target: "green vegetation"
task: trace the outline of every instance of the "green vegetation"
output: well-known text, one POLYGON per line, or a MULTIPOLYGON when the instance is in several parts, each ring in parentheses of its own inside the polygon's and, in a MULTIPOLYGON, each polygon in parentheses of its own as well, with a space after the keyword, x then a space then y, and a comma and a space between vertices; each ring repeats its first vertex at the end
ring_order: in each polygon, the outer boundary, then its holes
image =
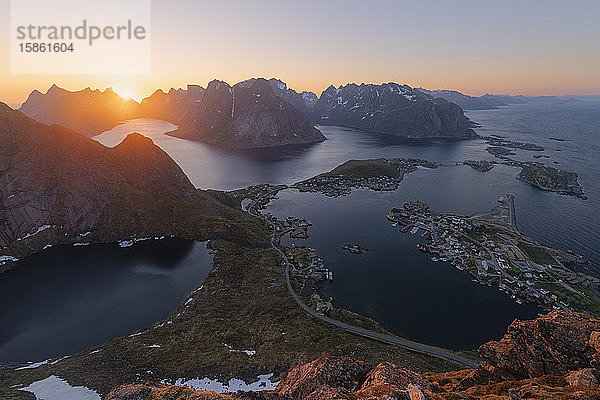
POLYGON ((576 290, 584 295, 581 295, 572 291, 558 283, 552 283, 546 282, 544 283, 539 283, 539 286, 547 290, 551 293, 557 296, 558 300, 568 304, 575 310, 581 312, 588 313, 595 316, 600 316, 600 299, 588 290, 577 286, 576 290))
POLYGON ((556 261, 550 254, 546 249, 540 247, 528 245, 522 242, 518 243, 518 247, 522 250, 536 263, 544 265, 555 265, 556 261))
POLYGON ((578 175, 573 172, 563 171, 558 169, 535 163, 529 163, 524 165, 517 178, 525 182, 544 190, 556 192, 561 194, 572 195, 578 197, 585 198, 583 191, 578 182, 578 175))
POLYGON ((326 176, 342 176, 354 178, 366 178, 382 176, 386 176, 392 178, 398 178, 400 175, 399 167, 387 161, 387 159, 381 158, 382 159, 364 160, 350 160, 340 165, 331 171, 321 175, 326 176))

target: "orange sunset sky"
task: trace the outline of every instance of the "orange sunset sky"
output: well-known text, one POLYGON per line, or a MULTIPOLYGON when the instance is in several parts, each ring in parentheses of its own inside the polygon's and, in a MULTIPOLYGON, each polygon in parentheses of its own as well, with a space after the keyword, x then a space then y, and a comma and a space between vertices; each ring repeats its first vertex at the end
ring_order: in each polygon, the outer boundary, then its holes
POLYGON ((278 77, 298 91, 311 90, 318 94, 330 84, 338 85, 350 82, 395 82, 433 89, 454 89, 472 95, 493 93, 540 95, 553 94, 600 94, 600 1, 594 1, 426 1, 263 1, 152 1, 152 61, 150 73, 130 75, 87 75, 11 74, 10 69, 9 0, 0 0, 0 22, 3 38, 0 47, 0 100, 14 106, 20 105, 34 88, 44 91, 53 83, 71 90, 112 87, 137 99, 149 95, 157 88, 183 87, 188 83, 204 85, 215 78, 234 83, 250 77, 278 77))

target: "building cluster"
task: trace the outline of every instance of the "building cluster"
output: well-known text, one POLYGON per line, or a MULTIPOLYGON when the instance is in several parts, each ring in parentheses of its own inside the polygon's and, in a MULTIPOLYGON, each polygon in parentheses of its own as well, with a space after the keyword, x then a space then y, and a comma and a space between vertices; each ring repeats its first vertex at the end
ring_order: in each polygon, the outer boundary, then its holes
POLYGON ((302 192, 320 192, 329 197, 335 197, 349 195, 353 189, 370 189, 376 191, 390 191, 398 189, 398 179, 382 175, 374 177, 352 177, 341 175, 321 175, 293 185, 302 192))
POLYGON ((449 262, 459 270, 468 272, 476 282, 490 286, 495 286, 510 295, 513 300, 520 304, 525 302, 538 304, 544 309, 574 309, 565 295, 585 298, 586 294, 578 288, 594 278, 568 270, 557 261, 545 265, 535 261, 519 246, 524 237, 515 235, 510 229, 502 230, 498 224, 488 224, 485 219, 466 217, 454 214, 439 214, 430 211, 428 206, 422 202, 406 203, 403 208, 393 208, 387 214, 387 218, 403 232, 420 233, 429 240, 418 245, 419 250, 430 253, 432 261, 442 261, 449 262))

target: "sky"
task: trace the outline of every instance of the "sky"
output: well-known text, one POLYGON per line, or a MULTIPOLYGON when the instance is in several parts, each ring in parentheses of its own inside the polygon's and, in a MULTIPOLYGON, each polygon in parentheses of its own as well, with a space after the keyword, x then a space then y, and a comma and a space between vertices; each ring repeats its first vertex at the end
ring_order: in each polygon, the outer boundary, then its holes
POLYGON ((600 1, 508 0, 499 1, 465 0, 372 0, 368 1, 316 0, 291 1, 281 0, 208 1, 198 0, 152 0, 151 51, 151 68, 149 73, 124 75, 112 74, 10 74, 10 0, 0 0, 0 100, 17 107, 34 88, 44 92, 54 83, 71 90, 112 87, 137 99, 149 95, 158 88, 183 87, 190 82, 204 86, 212 79, 222 79, 232 84, 250 77, 278 77, 298 91, 311 90, 318 94, 331 84, 393 82, 432 89, 454 89, 472 95, 491 93, 539 95, 600 94, 600 1))

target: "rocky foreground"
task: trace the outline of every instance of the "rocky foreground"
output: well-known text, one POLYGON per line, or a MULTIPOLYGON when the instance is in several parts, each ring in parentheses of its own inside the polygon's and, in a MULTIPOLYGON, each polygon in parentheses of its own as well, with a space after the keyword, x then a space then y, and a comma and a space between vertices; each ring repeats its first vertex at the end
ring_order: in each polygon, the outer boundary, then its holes
POLYGON ((225 393, 203 392, 180 386, 155 385, 150 383, 122 385, 112 390, 106 400, 229 399, 305 400, 314 399, 411 399, 476 399, 480 398, 497 399, 600 399, 600 319, 565 311, 555 311, 532 321, 515 321, 509 326, 508 331, 500 341, 489 342, 480 347, 479 354, 483 362, 478 368, 445 373, 419 373, 388 362, 383 362, 376 365, 346 357, 323 356, 311 362, 296 366, 283 378, 274 391, 225 393))

